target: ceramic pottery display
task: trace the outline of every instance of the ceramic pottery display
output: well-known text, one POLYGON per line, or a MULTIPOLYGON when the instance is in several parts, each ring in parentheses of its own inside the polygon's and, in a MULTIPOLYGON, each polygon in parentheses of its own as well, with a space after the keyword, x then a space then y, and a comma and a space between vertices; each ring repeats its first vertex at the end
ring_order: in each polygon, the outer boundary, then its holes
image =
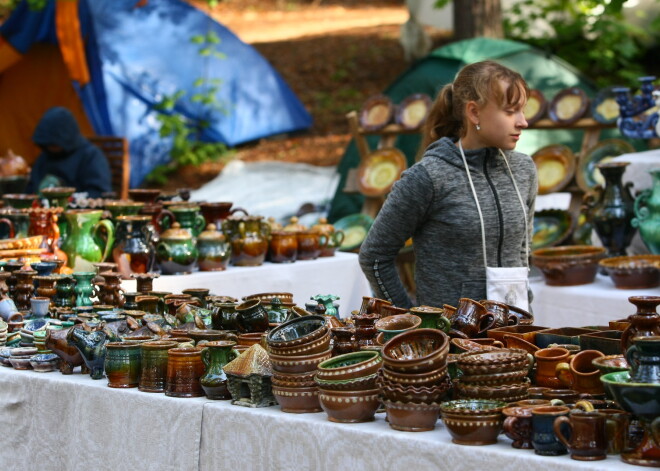
MULTIPOLYGON (((532 449, 532 415, 531 410, 534 406, 529 407, 521 406, 511 406, 503 409, 502 412, 505 418, 503 424, 503 430, 507 437, 513 440, 511 447, 521 449, 532 449)), ((543 401, 543 405, 549 405, 549 402, 543 401)))
POLYGON ((99 286, 98 297, 99 303, 111 306, 122 307, 124 304, 123 290, 121 287, 121 282, 122 274, 117 272, 112 272, 108 271, 100 274, 104 279, 104 283, 99 286))
POLYGON ((233 348, 237 342, 229 341, 215 341, 206 343, 202 352, 202 359, 206 369, 205 373, 200 380, 201 386, 209 399, 230 399, 231 397, 227 385, 227 377, 223 370, 227 364, 239 356, 239 353, 233 348))
POLYGON ((384 317, 376 321, 375 326, 376 330, 383 334, 383 343, 388 341, 393 337, 401 333, 418 328, 421 324, 422 321, 420 317, 412 314, 399 314, 396 315, 384 317))
POLYGON ((105 371, 108 381, 108 386, 115 388, 130 388, 138 386, 141 372, 141 349, 139 343, 129 342, 110 342, 106 344, 105 371))
POLYGON ((557 364, 555 371, 558 378, 565 387, 587 394, 598 395, 604 393, 604 389, 600 379, 600 372, 598 368, 592 364, 593 360, 604 356, 604 354, 596 350, 582 350, 570 359, 569 363, 564 362, 557 364))
POLYGON ((29 232, 29 215, 25 210, 11 209, 0 209, 0 217, 5 220, 6 220, 4 224, 0 224, 0 237, 5 238, 14 237, 18 239, 27 237, 29 232), (6 221, 10 221, 9 225, 6 221))
POLYGON ((633 226, 639 228, 640 236, 652 254, 660 254, 660 168, 656 168, 650 172, 653 182, 652 189, 648 189, 641 192, 639 196, 635 199, 634 206, 635 217, 632 221, 633 226))
POLYGON ((558 439, 565 445, 569 452, 572 459, 584 461, 591 461, 606 459, 607 445, 605 416, 596 411, 589 412, 585 412, 575 408, 568 416, 560 416, 556 418, 553 424, 553 429, 558 439), (567 428, 569 433, 564 433, 567 428))
POLYGON ((597 273, 599 261, 605 257, 606 248, 587 245, 574 245, 537 249, 532 252, 532 264, 539 268, 543 273, 546 284, 553 286, 571 286, 592 283, 597 273))
POLYGON ((257 266, 263 264, 269 246, 270 226, 267 222, 263 221, 261 216, 230 216, 222 222, 222 231, 228 236, 232 251, 230 260, 232 265, 239 266, 257 266))
POLYGON ((632 296, 627 299, 637 308, 635 313, 627 317, 629 324, 625 329, 621 337, 621 350, 624 354, 632 344, 632 339, 636 337, 651 336, 660 336, 660 315, 657 311, 657 308, 660 303, 660 296, 632 296))
POLYGON ((117 271, 122 274, 123 279, 129 279, 132 273, 146 273, 152 270, 155 262, 155 249, 152 239, 153 233, 150 225, 151 219, 147 216, 120 216, 115 219, 117 226, 117 235, 115 244, 112 250, 112 257, 117 266, 117 271))
POLYGON ((88 332, 77 328, 73 328, 68 331, 66 338, 68 342, 76 347, 80 353, 86 365, 90 371, 90 377, 93 379, 102 379, 104 375, 104 367, 106 352, 106 348, 107 334, 102 331, 88 332))
POLYGON ((440 407, 443 422, 452 437, 452 442, 461 445, 485 445, 497 443, 497 437, 502 428, 503 419, 502 410, 507 406, 505 402, 490 400, 472 399, 474 400, 457 400, 444 402, 440 407))
POLYGON ((69 332, 73 327, 61 330, 47 330, 45 341, 46 348, 50 350, 61 358, 60 367, 61 374, 72 374, 74 367, 81 366, 81 373, 89 373, 89 370, 85 364, 82 356, 77 348, 73 345, 68 343, 67 339, 69 332))
POLYGON ((554 424, 556 419, 563 416, 567 416, 570 412, 570 408, 565 406, 540 406, 532 410, 532 444, 536 454, 544 456, 556 456, 566 454, 567 450, 563 442, 559 441, 554 431, 554 424))
POLYGON ((298 239, 295 232, 277 230, 271 232, 271 236, 269 246, 269 260, 273 263, 291 263, 297 260, 298 246, 298 239))
POLYGON ((634 200, 630 191, 633 184, 629 182, 624 185, 621 180, 628 162, 609 162, 596 165, 605 178, 605 189, 597 185, 595 193, 588 194, 584 200, 584 204, 587 208, 588 217, 603 245, 607 250, 607 257, 626 255, 626 249, 629 245, 636 231, 632 224, 634 213, 634 200))
POLYGON ((484 305, 469 298, 460 298, 455 314, 451 317, 451 328, 455 331, 462 333, 468 338, 478 337, 479 332, 485 332, 494 322, 492 316, 487 317, 488 313, 484 305))
POLYGON ((233 203, 229 202, 201 202, 199 204, 200 210, 207 224, 214 224, 217 228, 221 227, 223 221, 231 215, 241 211, 244 215, 248 215, 247 211, 240 207, 232 208, 233 203))
POLYGON ((25 311, 30 310, 30 299, 33 295, 34 291, 34 286, 33 277, 37 275, 36 270, 18 270, 13 273, 15 276, 17 281, 15 291, 13 295, 13 299, 18 310, 25 311))
POLYGON ((258 299, 252 299, 244 302, 236 306, 235 309, 238 319, 240 330, 244 332, 263 332, 269 329, 269 320, 268 313, 258 299))
POLYGON ((200 271, 220 271, 225 270, 229 262, 231 251, 231 245, 227 242, 224 234, 217 230, 216 224, 209 224, 205 231, 201 232, 197 239, 198 257, 198 263, 200 271))
POLYGON ((179 224, 181 228, 189 232, 193 237, 197 237, 203 230, 206 226, 206 222, 200 211, 200 206, 189 204, 174 204, 168 206, 169 211, 174 215, 174 221, 169 217, 165 218, 162 212, 160 218, 160 225, 162 229, 167 229, 173 226, 175 221, 179 224))
POLYGON ((444 331, 445 333, 449 332, 451 322, 443 315, 445 311, 441 308, 437 308, 430 306, 419 306, 410 308, 410 313, 411 313, 423 319, 419 327, 422 328, 432 328, 444 331))
POLYGON ((75 283, 72 275, 57 275, 56 294, 53 302, 56 307, 66 308, 75 306, 76 298, 75 287, 75 283))
POLYGON ((544 348, 534 353, 534 357, 536 361, 536 376, 535 381, 536 385, 546 387, 558 389, 562 387, 563 383, 557 378, 556 373, 557 365, 568 360, 570 353, 567 349, 559 347, 553 348, 544 348))
POLYGON ((600 261, 599 265, 610 277, 617 289, 649 289, 654 288, 660 285, 660 255, 645 254, 643 255, 637 255, 608 258, 600 261))
POLYGON ((114 227, 108 219, 101 220, 103 212, 99 210, 68 210, 64 214, 68 223, 69 229, 67 235, 62 244, 62 249, 67 255, 67 264, 75 271, 93 271, 93 263, 105 260, 109 255, 114 242, 114 227), (106 239, 102 247, 98 245, 94 237, 102 226, 105 230, 106 239))
POLYGON ((628 431, 630 427, 631 414, 619 409, 600 409, 599 413, 605 416, 605 425, 607 444, 607 454, 619 454, 626 449, 628 440, 628 431))
POLYGON ((345 238, 344 232, 340 229, 336 229, 333 225, 328 223, 326 218, 319 218, 318 223, 312 226, 310 230, 326 236, 327 238, 327 244, 321 250, 320 257, 334 256, 335 252, 342 244, 345 238))
POLYGON ((67 208, 70 197, 75 193, 75 187, 49 187, 41 189, 41 193, 48 201, 50 207, 67 208))
POLYGON ((160 240, 156 246, 156 258, 164 274, 184 274, 193 272, 196 268, 198 253, 195 241, 190 232, 182 228, 176 221, 170 229, 161 234, 160 240))
POLYGON ((146 273, 132 273, 130 277, 136 279, 136 291, 143 294, 150 293, 148 292, 153 291, 153 280, 161 276, 157 273, 150 272, 146 273))
POLYGON ((318 294, 309 298, 315 301, 318 303, 322 303, 325 307, 325 315, 333 316, 340 320, 339 313, 335 302, 341 298, 339 296, 330 294, 324 295, 318 294))

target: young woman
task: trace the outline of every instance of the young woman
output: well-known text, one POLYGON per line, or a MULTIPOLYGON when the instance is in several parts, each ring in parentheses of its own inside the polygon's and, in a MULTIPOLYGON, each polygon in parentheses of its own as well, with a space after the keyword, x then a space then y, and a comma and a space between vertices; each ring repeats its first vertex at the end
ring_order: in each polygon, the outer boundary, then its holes
POLYGON ((466 66, 457 75, 453 83, 445 86, 436 98, 426 125, 423 145, 426 149, 421 160, 404 172, 389 194, 360 250, 359 257, 362 269, 369 281, 375 296, 389 300, 397 306, 407 308, 413 305, 396 270, 395 257, 408 239, 412 236, 415 260, 416 304, 440 307, 444 304, 457 305, 459 298, 487 299, 485 267, 526 267, 537 186, 536 168, 530 157, 513 151, 527 124, 523 112, 529 90, 523 78, 517 73, 493 61, 485 61, 466 66))

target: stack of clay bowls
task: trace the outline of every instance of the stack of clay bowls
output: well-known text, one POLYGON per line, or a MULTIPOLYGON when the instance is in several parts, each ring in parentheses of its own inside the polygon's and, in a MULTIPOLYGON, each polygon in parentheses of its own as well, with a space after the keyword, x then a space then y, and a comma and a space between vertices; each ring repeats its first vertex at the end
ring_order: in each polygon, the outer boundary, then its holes
POLYGON ((513 402, 527 398, 530 382, 528 376, 530 361, 526 351, 518 349, 502 349, 485 352, 474 352, 459 354, 456 364, 463 375, 454 381, 455 391, 459 398, 470 399, 484 399, 508 402, 513 402))
POLYGON ((485 445, 497 443, 497 438, 502 428, 503 420, 502 411, 507 404, 502 401, 479 399, 465 399, 444 402, 441 407, 442 419, 452 438, 453 443, 464 445, 485 445))
POLYGON ((377 382, 387 414, 390 427, 397 430, 410 431, 433 430, 439 413, 439 403, 451 385, 447 371, 447 357, 449 349, 449 339, 445 333, 436 329, 416 329, 399 334, 387 342, 382 349, 383 366, 379 372, 377 382))
POLYGON ((360 351, 337 356, 319 364, 315 378, 318 386, 320 405, 327 414, 330 421, 345 423, 363 422, 373 420, 374 415, 380 404, 379 395, 379 390, 376 385, 376 378, 382 364, 382 360, 379 351, 360 351))
POLYGON ((319 363, 331 358, 330 335, 330 329, 324 316, 314 315, 309 315, 293 319, 280 325, 269 332, 267 338, 268 351, 273 370, 272 385, 273 394, 284 412, 304 413, 309 412, 318 412, 322 410, 319 401, 317 385, 314 379, 319 363))

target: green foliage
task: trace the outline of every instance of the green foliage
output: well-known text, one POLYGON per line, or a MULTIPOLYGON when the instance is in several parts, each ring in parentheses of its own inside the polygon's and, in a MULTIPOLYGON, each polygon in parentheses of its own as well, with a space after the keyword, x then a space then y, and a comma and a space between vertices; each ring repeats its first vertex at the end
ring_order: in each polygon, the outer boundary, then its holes
MULTIPOLYGON (((176 111, 178 103, 186 96, 186 91, 179 90, 172 94, 164 96, 155 107, 157 118, 161 125, 159 133, 162 138, 171 138, 172 144, 170 152, 171 161, 166 164, 158 166, 147 176, 147 181, 160 184, 166 183, 171 175, 180 167, 190 165, 196 166, 211 161, 227 161, 234 157, 235 152, 227 148, 224 144, 215 142, 206 142, 199 139, 203 131, 209 124, 206 120, 202 119, 193 120, 176 111)), ((217 99, 217 93, 222 83, 222 79, 212 78, 198 78, 193 84, 195 91, 190 97, 190 101, 198 104, 208 113, 220 111, 226 114, 227 110, 217 99)), ((225 55, 217 50, 221 40, 213 31, 203 35, 195 35, 190 39, 193 44, 199 45, 198 54, 214 59, 225 59, 225 55)))
MULTIPOLYGON (((651 31, 657 31, 657 28, 641 29, 625 21, 623 13, 623 6, 626 0, 524 0, 513 5, 510 11, 503 15, 505 33, 508 38, 525 42, 556 55, 573 65, 595 81, 599 86, 616 85, 627 85, 636 86, 638 77, 646 74, 642 60, 646 51, 644 46, 653 38, 651 31)), ((654 24, 660 24, 660 19, 654 18, 654 24)))

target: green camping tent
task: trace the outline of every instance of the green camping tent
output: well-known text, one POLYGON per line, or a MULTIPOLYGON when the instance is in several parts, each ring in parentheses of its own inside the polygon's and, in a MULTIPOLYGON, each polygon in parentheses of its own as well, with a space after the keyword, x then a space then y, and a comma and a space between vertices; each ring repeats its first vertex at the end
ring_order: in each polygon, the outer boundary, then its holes
MULTIPOLYGON (((467 64, 489 59, 497 61, 520 73, 526 80, 531 88, 541 90, 548 101, 560 90, 570 87, 580 87, 591 99, 598 92, 591 81, 582 75, 573 67, 557 57, 549 55, 526 44, 512 41, 484 38, 476 38, 453 43, 435 50, 426 57, 415 64, 392 83, 384 93, 396 104, 413 93, 424 93, 432 97, 446 84, 452 81, 460 68, 467 64)), ((329 220, 333 222, 344 216, 360 212, 364 197, 359 194, 348 194, 343 191, 348 171, 358 166, 360 161, 355 141, 351 141, 337 169, 341 176, 329 213, 329 220)), ((567 145, 577 152, 581 144, 582 131, 554 130, 550 131, 526 130, 516 150, 531 154, 545 145, 561 143, 567 145)), ((414 163, 421 137, 418 133, 398 136, 395 146, 406 154, 409 167, 414 163)), ((372 149, 377 146, 378 137, 370 136, 367 141, 372 149)), ((611 137, 621 137, 617 129, 608 131, 611 137)))

